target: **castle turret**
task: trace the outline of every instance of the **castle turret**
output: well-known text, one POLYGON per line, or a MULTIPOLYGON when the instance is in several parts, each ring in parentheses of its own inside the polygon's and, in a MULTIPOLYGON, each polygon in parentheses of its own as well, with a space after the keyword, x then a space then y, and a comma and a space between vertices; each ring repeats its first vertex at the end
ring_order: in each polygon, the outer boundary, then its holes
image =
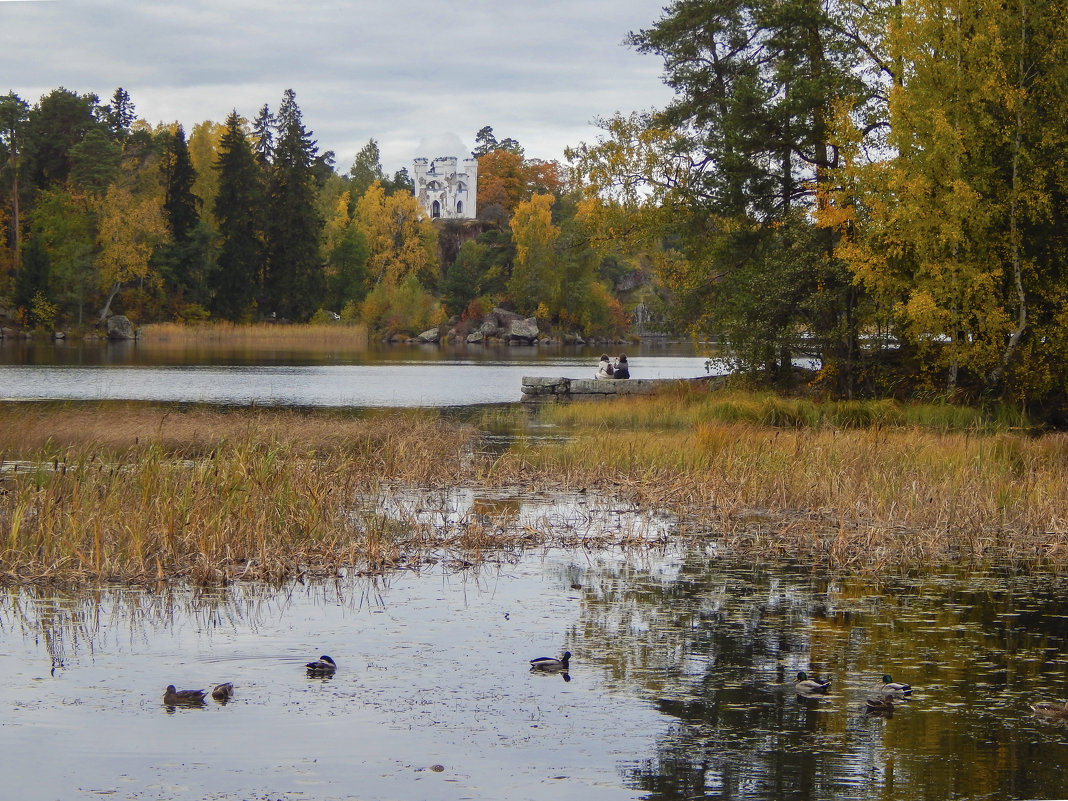
POLYGON ((476 214, 477 180, 477 160, 472 158, 463 160, 461 171, 457 170, 457 157, 436 157, 431 161, 424 157, 414 159, 414 193, 427 215, 433 218, 458 219, 474 219, 476 214))

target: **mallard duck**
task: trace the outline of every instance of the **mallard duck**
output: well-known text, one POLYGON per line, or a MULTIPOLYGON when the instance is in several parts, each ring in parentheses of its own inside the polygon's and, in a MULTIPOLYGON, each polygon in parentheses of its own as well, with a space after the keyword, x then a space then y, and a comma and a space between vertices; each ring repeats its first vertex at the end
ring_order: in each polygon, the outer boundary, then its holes
POLYGON ((897 695, 902 696, 911 695, 912 689, 911 684, 894 682, 889 674, 883 674, 882 681, 881 692, 885 695, 897 695))
POLYGON ((815 679, 810 679, 805 671, 800 671, 795 682, 795 688, 798 693, 827 693, 831 684, 830 680, 822 681, 815 679))
POLYGON ((877 714, 881 714, 889 716, 893 713, 894 705, 893 697, 885 695, 877 699, 866 699, 866 709, 868 713, 877 714))
POLYGON ((329 656, 323 655, 317 660, 306 664, 308 676, 315 677, 325 677, 332 676, 335 672, 337 667, 335 661, 329 656))
POLYGON ((546 657, 540 657, 530 660, 531 671, 555 672, 568 671, 571 655, 571 651, 565 651, 560 658, 546 657))
POLYGON ((1035 715, 1045 718, 1064 718, 1068 719, 1068 701, 1064 705, 1048 702, 1040 702, 1030 705, 1035 715))
POLYGON ((206 691, 202 690, 176 690, 175 685, 168 685, 165 691, 163 699, 164 704, 168 706, 174 706, 181 705, 190 706, 203 704, 206 691))
POLYGON ((232 683, 217 684, 212 690, 211 693, 212 698, 217 701, 224 702, 229 701, 233 694, 234 688, 232 683))

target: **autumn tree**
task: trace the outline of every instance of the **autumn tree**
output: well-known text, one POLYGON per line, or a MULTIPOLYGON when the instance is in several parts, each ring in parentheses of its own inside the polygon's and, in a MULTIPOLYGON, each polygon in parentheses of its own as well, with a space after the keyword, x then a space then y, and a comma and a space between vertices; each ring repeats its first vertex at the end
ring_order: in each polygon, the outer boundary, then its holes
POLYGON ((218 160, 221 141, 227 126, 209 120, 205 120, 193 126, 188 139, 188 150, 195 176, 191 191, 202 202, 199 208, 201 221, 214 231, 218 227, 214 215, 214 201, 219 189, 219 175, 214 166, 218 160))
POLYGON ((99 254, 96 261, 99 288, 107 294, 99 314, 99 321, 103 322, 110 314, 112 303, 123 289, 133 289, 140 298, 153 294, 162 281, 152 267, 151 259, 157 247, 165 241, 168 232, 164 208, 164 194, 157 162, 146 165, 126 165, 123 178, 110 186, 99 206, 98 219, 99 254))
POLYGON ((513 302, 520 313, 533 314, 544 304, 547 310, 558 292, 558 282, 555 270, 557 260, 554 248, 560 233, 560 228, 552 223, 552 206, 555 199, 550 195, 534 195, 530 200, 519 203, 509 224, 513 233, 516 249, 516 255, 511 277, 508 282, 508 289, 513 302))
POLYGON ((435 230, 414 196, 403 194, 387 195, 380 184, 374 183, 357 202, 354 216, 356 228, 363 236, 369 249, 368 265, 368 279, 373 287, 383 283, 395 286, 408 276, 414 276, 425 288, 436 289, 439 278, 435 230))
POLYGON ((340 310, 350 303, 360 303, 367 293, 367 261, 370 254, 365 235, 360 231, 350 210, 350 197, 347 191, 337 197, 332 213, 327 216, 324 227, 324 242, 323 251, 326 267, 326 291, 325 302, 328 308, 340 310))

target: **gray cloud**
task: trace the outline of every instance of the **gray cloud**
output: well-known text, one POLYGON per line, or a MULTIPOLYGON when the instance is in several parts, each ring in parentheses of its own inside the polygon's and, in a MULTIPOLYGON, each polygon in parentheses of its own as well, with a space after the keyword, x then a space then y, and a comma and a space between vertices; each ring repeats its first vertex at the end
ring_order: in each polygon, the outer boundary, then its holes
POLYGON ((58 85, 107 98, 118 85, 129 91, 139 114, 151 123, 178 120, 188 129, 207 118, 221 122, 233 107, 249 118, 266 102, 275 109, 285 88, 295 89, 305 120, 323 150, 334 150, 342 171, 370 137, 378 140, 387 172, 409 165, 421 142, 452 134, 470 148, 480 127, 491 124, 498 137, 515 137, 533 158, 561 158, 563 148, 596 137, 595 117, 664 105, 671 92, 659 82, 660 62, 621 45, 628 31, 650 26, 661 14, 661 0, 542 0, 538 3, 476 0, 446 3, 417 0, 347 2, 272 0, 187 0, 164 3, 157 0, 56 0, 52 2, 0 2, 0 72, 9 83, 0 92, 14 91, 31 103, 58 85))

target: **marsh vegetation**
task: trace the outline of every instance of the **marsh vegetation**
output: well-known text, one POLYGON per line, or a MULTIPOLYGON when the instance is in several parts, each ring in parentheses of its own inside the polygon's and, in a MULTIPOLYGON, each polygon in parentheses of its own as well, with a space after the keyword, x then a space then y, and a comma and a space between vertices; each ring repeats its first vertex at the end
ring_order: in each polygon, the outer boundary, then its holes
POLYGON ((0 567, 4 581, 150 580, 184 578, 207 584, 246 578, 280 580, 343 570, 380 571, 445 558, 468 564, 488 552, 546 544, 640 544, 649 538, 610 525, 576 535, 575 519, 595 508, 654 512, 668 521, 655 536, 860 571, 941 559, 1060 561, 1068 548, 1068 437, 1061 433, 1031 434, 968 410, 778 400, 766 395, 679 392, 593 404, 549 405, 532 412, 507 406, 466 421, 427 411, 361 413, 111 404, 9 404, 0 406, 0 567), (505 499, 566 494, 583 502, 572 514, 539 520, 519 519, 510 503, 449 505, 447 490, 459 486, 505 499))

